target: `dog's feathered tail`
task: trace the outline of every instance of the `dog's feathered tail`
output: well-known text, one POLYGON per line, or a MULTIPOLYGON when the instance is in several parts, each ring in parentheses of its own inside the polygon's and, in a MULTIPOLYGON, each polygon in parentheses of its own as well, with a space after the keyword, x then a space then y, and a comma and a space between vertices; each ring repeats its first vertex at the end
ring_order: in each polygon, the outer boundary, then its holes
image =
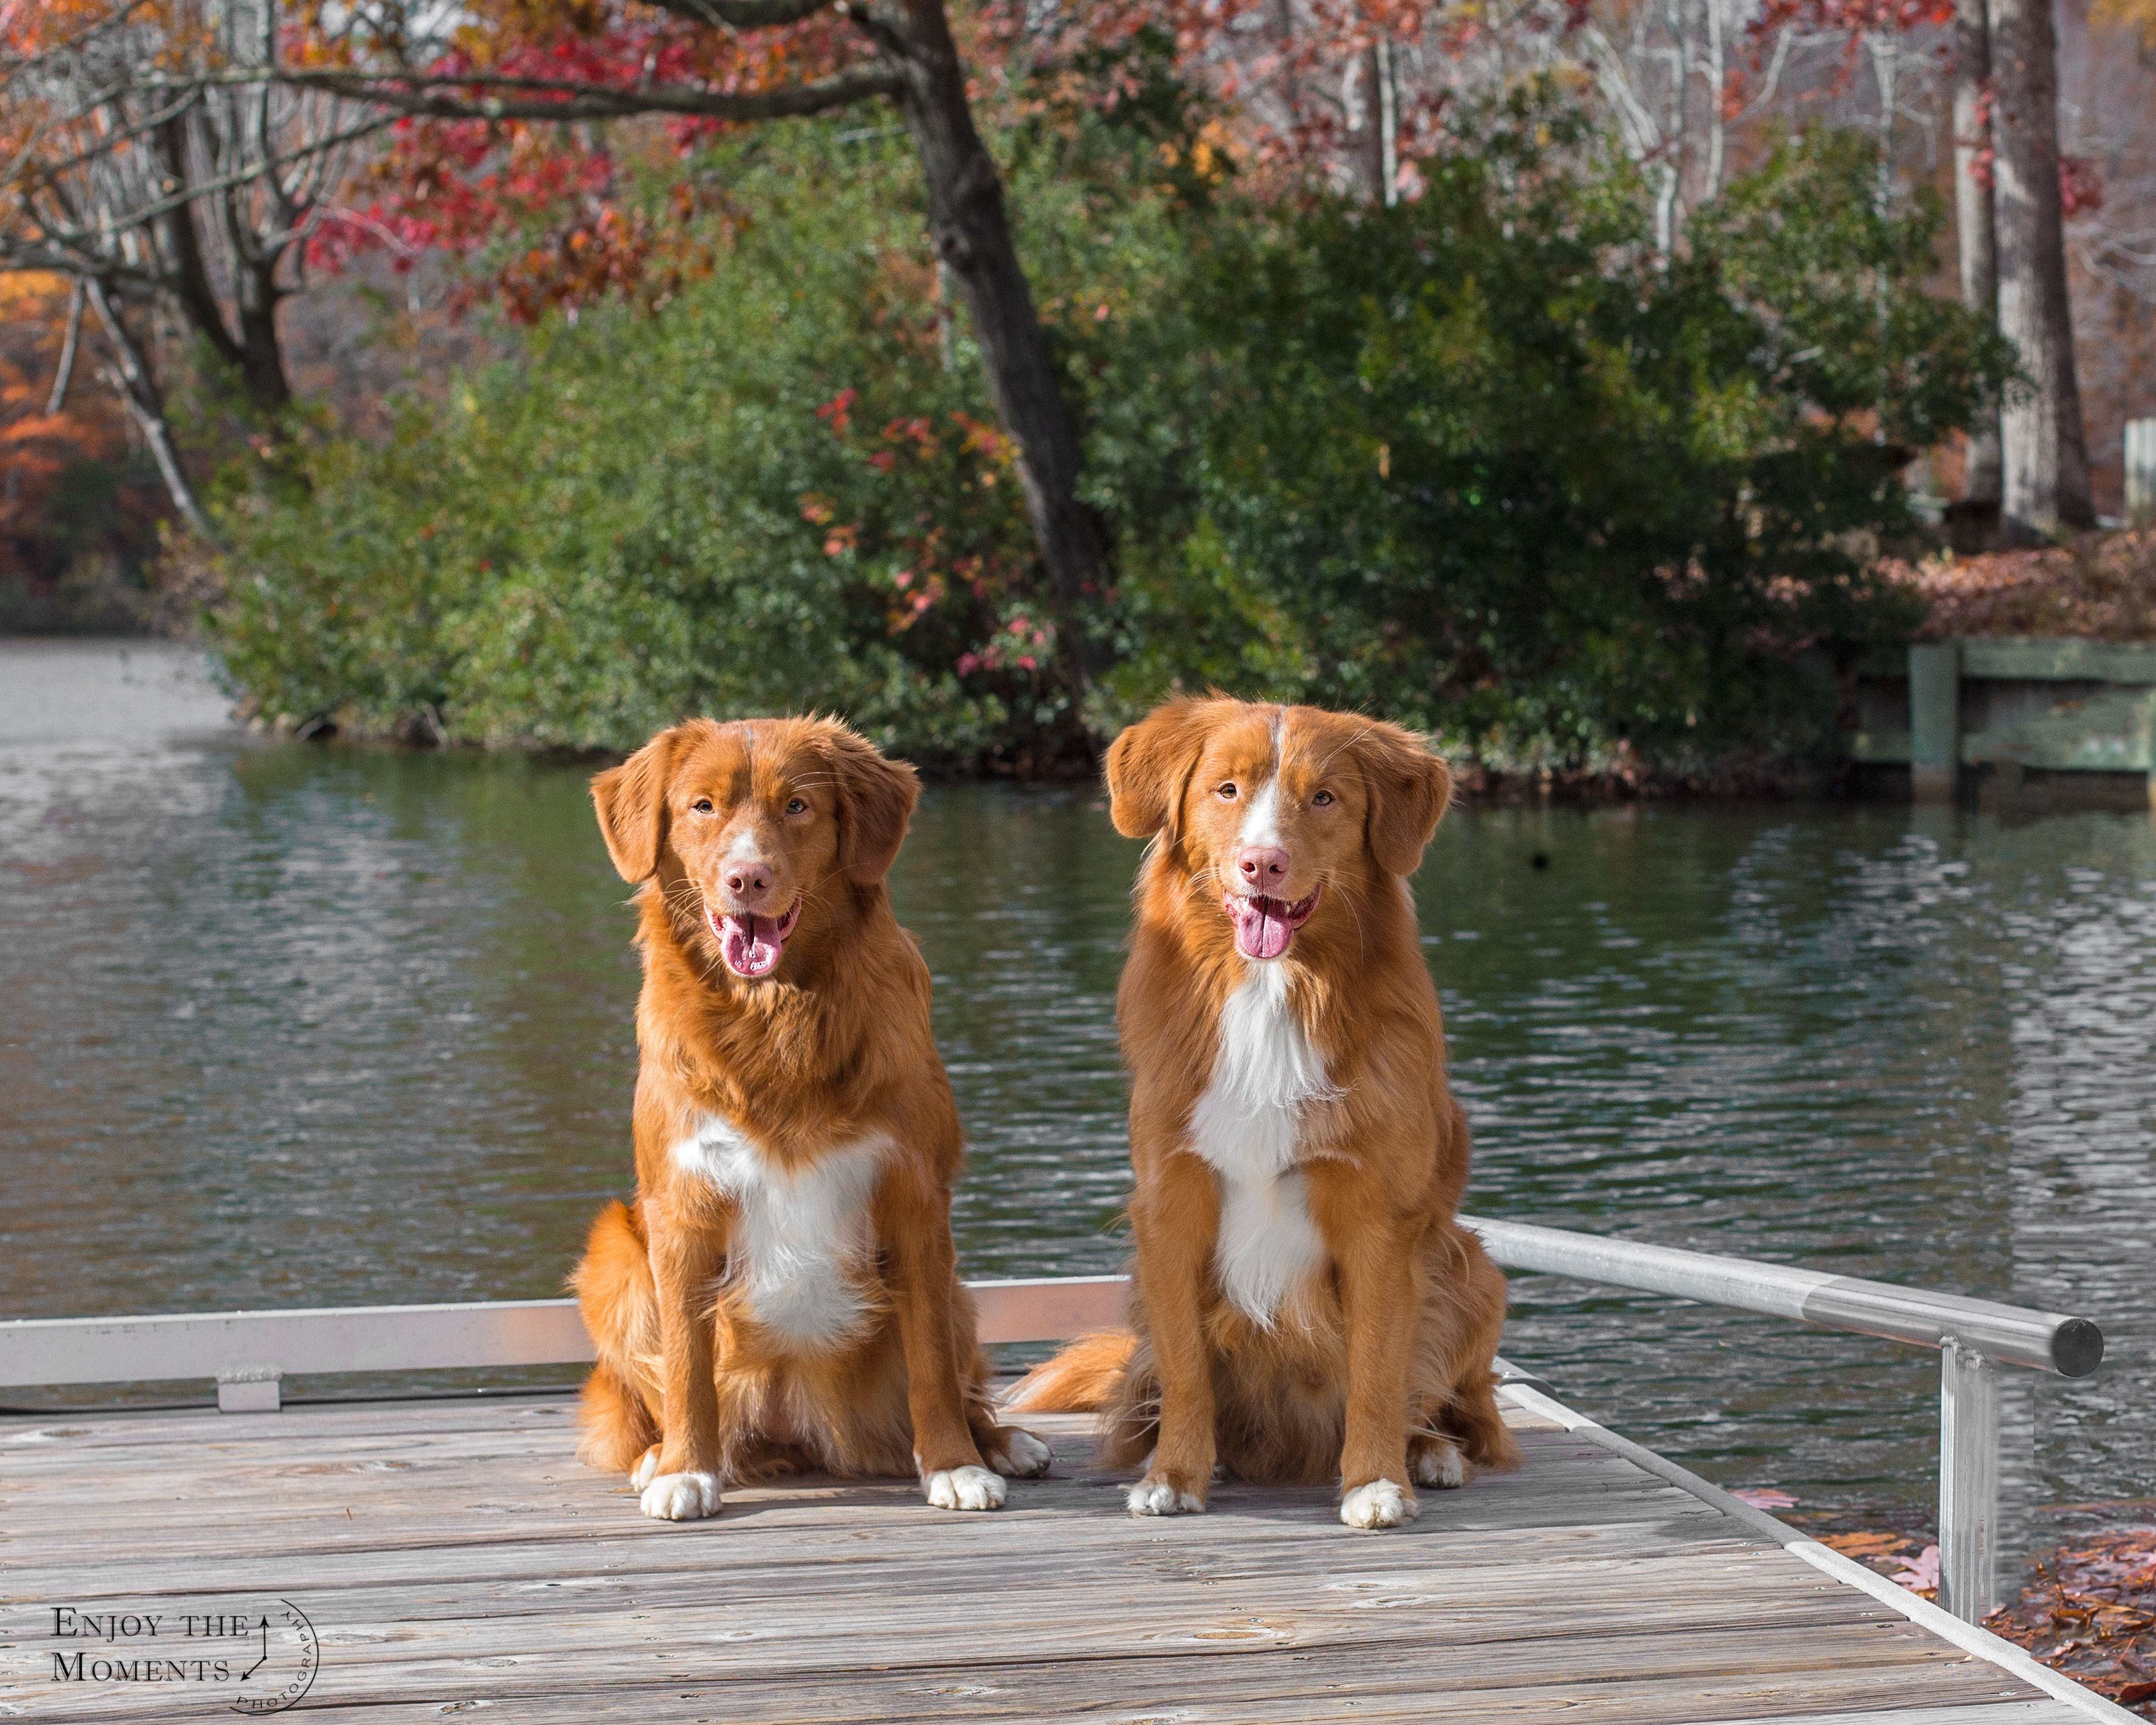
POLYGON ((615 1201, 603 1207, 590 1230, 586 1253, 570 1278, 588 1331, 596 1343, 598 1361, 583 1388, 578 1418, 583 1435, 578 1455, 588 1464, 609 1471, 627 1472, 661 1435, 658 1420, 638 1388, 637 1356, 655 1357, 659 1348, 657 1300, 639 1214, 631 1208, 615 1201))
POLYGON ((1005 1406, 1014 1409, 1043 1413, 1098 1412, 1117 1402, 1122 1395, 1126 1370, 1138 1344, 1136 1334, 1127 1328, 1090 1332, 1076 1338, 1050 1359, 1024 1374, 1006 1399, 1005 1406))

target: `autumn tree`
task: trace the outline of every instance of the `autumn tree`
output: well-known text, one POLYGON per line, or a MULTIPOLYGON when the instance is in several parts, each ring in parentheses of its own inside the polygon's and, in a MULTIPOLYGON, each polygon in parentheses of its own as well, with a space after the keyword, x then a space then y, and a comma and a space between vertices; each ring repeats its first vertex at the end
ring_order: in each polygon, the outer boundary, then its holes
POLYGON ((276 316, 280 302, 301 288, 309 241, 354 146, 387 123, 379 113, 276 80, 284 25, 276 0, 59 0, 57 4, 0 12, 0 143, 9 167, 0 188, 0 271, 52 272, 69 279, 96 320, 106 355, 102 369, 154 456, 177 507, 206 536, 213 532, 174 442, 151 326, 167 316, 235 378, 257 416, 272 420, 292 399, 276 316))
MULTIPOLYGON (((1080 495, 1081 442, 1012 235, 1001 177, 973 121, 968 74, 942 0, 664 0, 649 8, 629 0, 484 0, 444 33, 429 29, 429 13, 397 1, 353 14, 307 13, 305 63, 286 63, 277 74, 290 87, 333 95, 411 121, 480 126, 512 149, 534 130, 583 126, 637 116, 662 116, 689 139, 698 131, 888 102, 900 111, 921 166, 933 251, 965 297, 998 416, 1012 441, 1066 663, 1081 686, 1098 671, 1103 655, 1085 619, 1108 580, 1102 529, 1080 495)), ((422 171, 447 181, 464 165, 450 160, 422 171)))
POLYGON ((1885 69, 1913 59, 1894 45, 1912 34, 1937 48, 1948 71, 1960 287, 1964 304, 1994 321, 2019 353, 2024 383, 2008 391, 1995 423, 1989 413, 1971 432, 1966 498, 1979 518, 1998 504, 2008 536, 2025 539, 2095 524, 2073 349, 2063 221, 2076 168, 2060 153, 2052 0, 1769 0, 1749 28, 1761 43, 1792 30, 1842 42, 1845 64, 1863 51, 1874 63, 1882 128, 1892 131, 1895 92, 1885 69))
MULTIPOLYGON (((1767 135, 1817 117, 1865 128, 1878 137, 1881 200, 1890 193, 1897 139, 1930 122, 1930 103, 1951 108, 1962 297, 2015 343, 2027 382, 1971 429, 1968 496, 1995 519, 2003 492, 2008 532, 2023 537, 2094 524, 2066 278, 2063 218, 2091 197, 2085 172, 2061 154, 2051 0, 1528 0, 1503 17, 1402 0, 1226 0, 1210 5, 1106 1, 1062 13, 1065 28, 1100 36, 1142 17, 1173 16, 1183 59, 1234 102, 1254 157, 1315 161, 1369 195, 1414 181, 1436 116, 1448 100, 1507 87, 1524 73, 1545 73, 1584 90, 1652 188, 1656 248, 1673 254, 1692 212, 1711 206, 1747 153, 1755 161, 1767 135)), ((2156 38, 2156 0, 2100 0, 2099 11, 2156 38)))
POLYGON ((0 583, 44 583, 55 580, 83 552, 104 550, 122 559, 141 547, 148 512, 139 489, 126 483, 126 430, 120 403, 107 392, 80 387, 74 374, 85 309, 80 293, 62 276, 23 272, 0 275, 0 583))

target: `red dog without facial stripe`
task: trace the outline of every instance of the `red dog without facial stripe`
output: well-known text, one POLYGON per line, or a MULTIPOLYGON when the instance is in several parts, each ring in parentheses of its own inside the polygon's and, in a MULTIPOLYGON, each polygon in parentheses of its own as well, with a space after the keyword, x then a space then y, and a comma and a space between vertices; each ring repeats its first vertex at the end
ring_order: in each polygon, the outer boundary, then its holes
POLYGON ((915 776, 835 721, 790 719, 678 725, 592 783, 599 822, 616 869, 640 888, 638 942, 644 964, 634 1119, 638 1199, 601 1213, 572 1281, 601 1360, 585 1388, 582 1455, 595 1466, 630 1472, 647 1515, 688 1520, 718 1512, 721 1483, 779 1466, 866 1476, 920 1473, 931 1503, 952 1510, 998 1507, 1005 1475, 1043 1472, 1050 1454, 1031 1434, 998 1425, 987 1398, 972 1300, 956 1280, 948 1203, 962 1150, 959 1120, 929 1026, 930 978, 916 944, 894 920, 883 886, 918 795, 915 776))
POLYGON ((1440 1007, 1420 949, 1408 882, 1450 799, 1450 773, 1412 732, 1357 716, 1214 698, 1165 706, 1117 738, 1107 759, 1113 822, 1126 836, 1151 836, 1117 1011, 1132 1091, 1137 1332, 1086 1337, 1029 1377, 1014 1402, 1038 1409, 1105 1408, 1110 1461, 1147 1470, 1128 1497, 1134 1514, 1203 1510, 1216 1459, 1237 1476, 1262 1481, 1341 1480, 1343 1521, 1354 1527, 1394 1526, 1419 1512, 1414 1486, 1461 1484, 1466 1459, 1489 1469, 1517 1465, 1489 1370, 1505 1315, 1503 1278, 1453 1215, 1468 1172, 1468 1129, 1446 1086, 1440 1007))

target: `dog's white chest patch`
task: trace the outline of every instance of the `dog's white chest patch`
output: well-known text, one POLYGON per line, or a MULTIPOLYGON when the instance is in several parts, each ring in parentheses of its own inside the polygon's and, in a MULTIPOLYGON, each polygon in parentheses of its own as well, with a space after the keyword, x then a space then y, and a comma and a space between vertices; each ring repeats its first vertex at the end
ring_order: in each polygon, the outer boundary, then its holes
POLYGON ((708 1180, 732 1199, 738 1209, 728 1257, 727 1284, 742 1293, 757 1323, 795 1345, 807 1347, 839 1342, 858 1328, 866 1308, 859 1272, 874 1243, 870 1206, 890 1140, 880 1134, 834 1148, 804 1167, 788 1171, 720 1116, 706 1116, 669 1151, 676 1167, 708 1180))
POLYGON ((1210 1083, 1192 1110, 1190 1147, 1220 1175, 1221 1212, 1215 1265, 1227 1299, 1255 1321, 1270 1327, 1285 1300, 1326 1261, 1324 1244, 1308 1211, 1306 1181, 1297 1168, 1303 1104, 1338 1094, 1289 1004, 1286 968, 1277 960, 1251 963, 1248 979, 1229 997, 1221 1013, 1219 1049, 1210 1083))

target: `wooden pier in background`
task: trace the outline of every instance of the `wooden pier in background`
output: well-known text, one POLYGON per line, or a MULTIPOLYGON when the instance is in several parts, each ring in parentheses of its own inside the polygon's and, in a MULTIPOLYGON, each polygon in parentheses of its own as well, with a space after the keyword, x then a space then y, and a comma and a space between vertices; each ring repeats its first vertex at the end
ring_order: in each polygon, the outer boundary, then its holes
POLYGON ((2082 802, 2156 811, 2156 644, 2061 638, 1998 637, 1912 644, 1902 655, 1878 655, 1857 667, 1853 729, 1841 738, 1846 758, 1861 764, 1908 767, 1912 798, 1921 803, 1952 803, 1964 788, 2011 797, 2021 793, 2026 775, 2076 787, 2082 802))
POLYGON ((141 1610, 222 1596, 277 1596, 300 1607, 319 1634, 320 1669, 299 1709, 358 1722, 484 1717, 538 1725, 706 1721, 1381 1721, 1782 1722, 1782 1725, 2046 1725, 2126 1714, 2038 1687, 2053 1675, 1874 1576, 1871 1589, 1775 1522, 1518 1384, 1503 1392, 1527 1458, 1521 1471, 1424 1496, 1420 1521, 1397 1532, 1355 1532, 1338 1523, 1332 1491, 1218 1486, 1208 1516, 1137 1521, 1122 1512, 1122 1480, 1094 1466, 1083 1418, 1034 1420, 1058 1449, 1049 1478, 1013 1481, 1004 1512, 962 1516, 928 1509, 912 1482, 791 1478, 729 1491, 721 1517, 680 1526, 643 1518, 625 1482, 575 1462, 572 1402, 555 1395, 297 1406, 237 1418, 211 1410, 0 1419, 0 1718, 172 1721, 226 1715, 228 1694, 54 1681, 51 1609, 141 1610))

